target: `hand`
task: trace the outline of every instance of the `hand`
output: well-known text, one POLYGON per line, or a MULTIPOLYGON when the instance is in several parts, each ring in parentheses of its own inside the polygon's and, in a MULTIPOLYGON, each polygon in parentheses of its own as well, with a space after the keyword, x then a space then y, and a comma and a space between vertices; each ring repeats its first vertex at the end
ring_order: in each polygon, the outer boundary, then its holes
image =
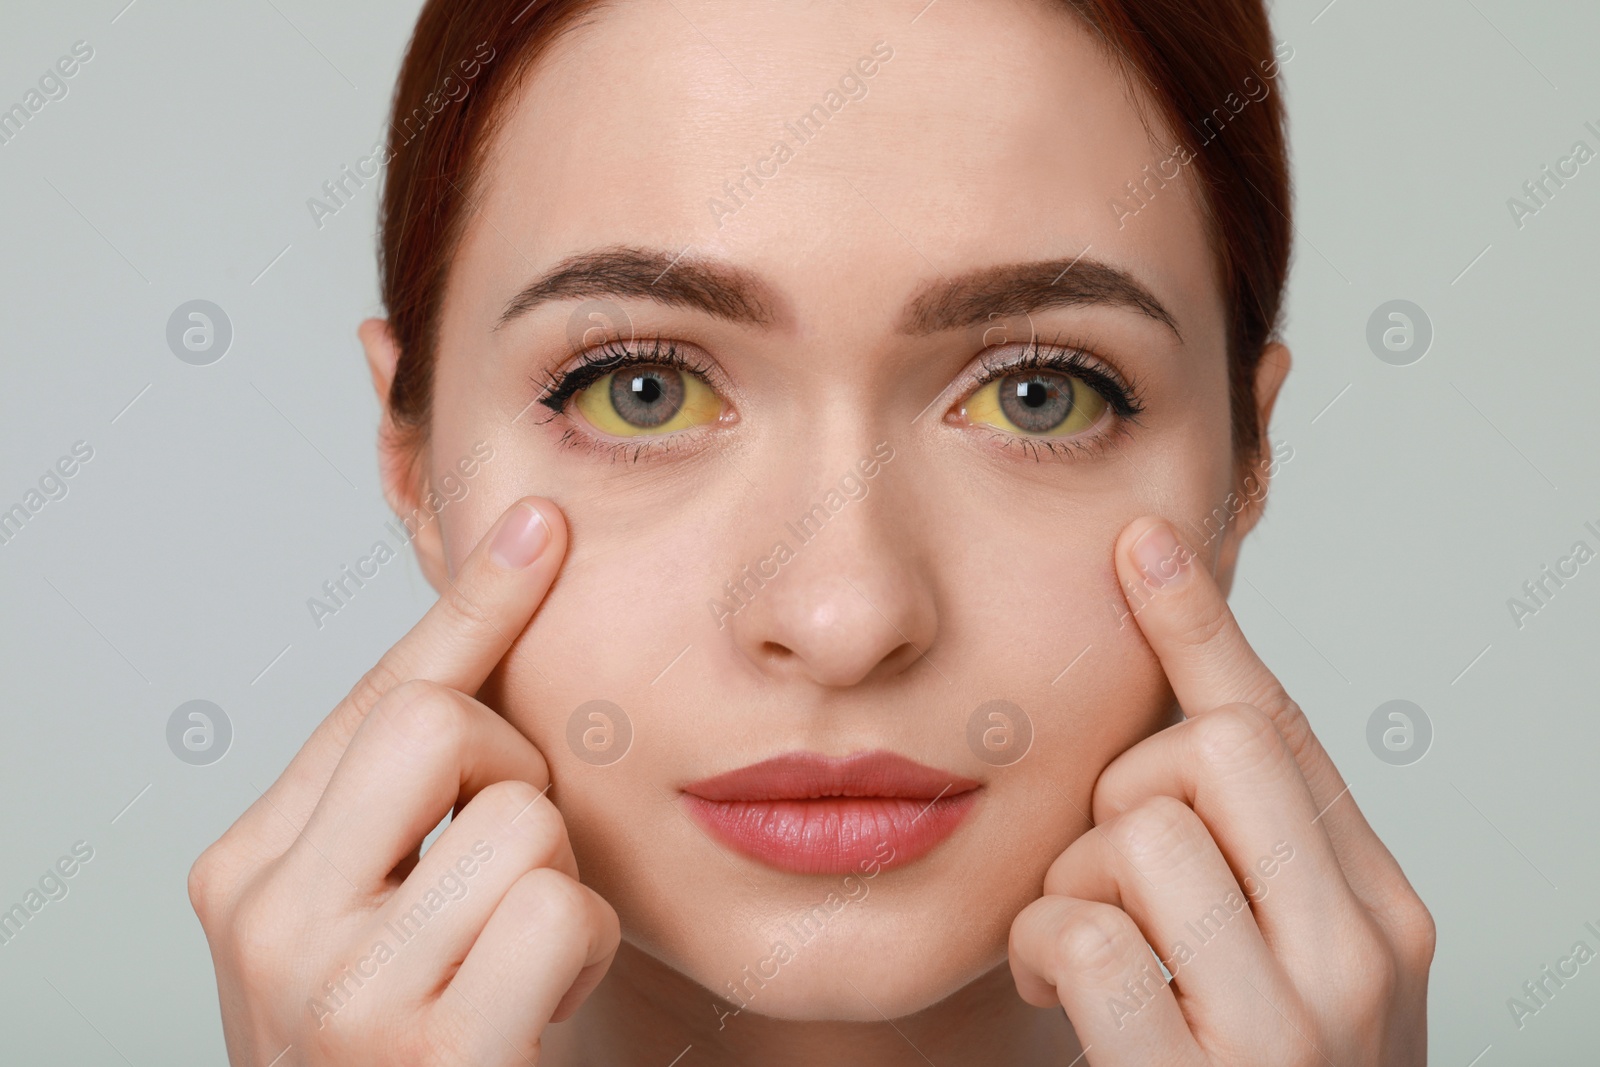
POLYGON ((1159 519, 1130 523, 1114 549, 1120 581, 1138 592, 1135 618, 1164 669, 1186 719, 1132 747, 1106 767, 1093 789, 1093 829, 1071 844, 1048 871, 1043 896, 1018 915, 1011 930, 1010 961, 1019 992, 1031 1005, 1064 1007, 1094 1067, 1159 1064, 1294 1067, 1421 1067, 1426 1061, 1426 982, 1435 942, 1434 922, 1393 858, 1369 827, 1303 714, 1247 643, 1210 573, 1159 519), (1151 953, 1152 946, 1174 978, 1168 985, 1151 953))
POLYGON ((325 1065, 461 1063, 523 1065, 537 1061, 544 1027, 571 1014, 602 978, 619 944, 619 925, 612 908, 581 882, 562 819, 548 798, 549 772, 541 753, 516 729, 473 697, 547 592, 567 548, 564 522, 553 504, 529 499, 514 505, 478 544, 450 588, 407 635, 394 645, 325 719, 272 787, 192 866, 189 894, 212 948, 230 1062, 239 1065, 291 1064, 325 1065), (420 859, 421 841, 455 806, 456 817, 420 859))

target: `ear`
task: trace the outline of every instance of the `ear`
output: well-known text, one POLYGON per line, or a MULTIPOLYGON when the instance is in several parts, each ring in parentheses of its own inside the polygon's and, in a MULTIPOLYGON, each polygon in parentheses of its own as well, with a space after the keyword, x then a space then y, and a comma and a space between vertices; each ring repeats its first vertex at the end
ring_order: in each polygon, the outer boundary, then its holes
POLYGON ((381 411, 378 439, 378 456, 383 494, 388 504, 412 536, 412 544, 424 576, 435 589, 440 591, 449 580, 439 523, 433 520, 437 510, 426 507, 423 500, 430 491, 427 481, 427 444, 420 435, 404 432, 396 421, 391 404, 391 392, 400 353, 387 320, 368 318, 357 328, 369 368, 381 411))
POLYGON ((1264 347, 1255 375, 1254 394, 1257 422, 1262 429, 1260 451, 1246 462, 1239 464, 1234 492, 1243 505, 1224 537, 1217 568, 1217 579, 1225 594, 1230 588, 1241 542, 1259 520, 1264 510, 1271 474, 1276 468, 1275 454, 1267 432, 1278 395, 1291 367, 1291 352, 1282 343, 1272 342, 1264 347))

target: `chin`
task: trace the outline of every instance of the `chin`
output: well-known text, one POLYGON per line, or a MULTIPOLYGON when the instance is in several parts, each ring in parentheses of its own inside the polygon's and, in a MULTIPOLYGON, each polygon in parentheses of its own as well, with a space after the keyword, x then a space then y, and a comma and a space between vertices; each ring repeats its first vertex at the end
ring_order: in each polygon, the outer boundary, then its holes
POLYGON ((992 828, 975 824, 919 861, 868 876, 795 875, 747 866, 754 887, 720 864, 717 875, 683 878, 670 860, 652 881, 666 895, 639 891, 633 878, 618 905, 628 940, 674 972, 704 988, 708 1010, 797 1021, 822 1020, 874 1022, 915 1014, 943 1001, 1005 963, 1011 921, 1038 893, 1046 868, 1059 850, 1051 843, 1006 834, 996 841, 992 828))
MULTIPOLYGON (((711 958, 673 958, 677 952, 656 959, 706 989, 707 1003, 714 1012, 792 1021, 874 1022, 916 1014, 946 999, 1004 962, 1009 916, 986 916, 976 925, 958 920, 941 927, 904 915, 871 913, 872 901, 852 905, 826 928, 804 942, 801 930, 786 919, 773 920, 766 936, 741 937, 711 958)), ((949 901, 949 915, 970 917, 971 905, 949 901)))

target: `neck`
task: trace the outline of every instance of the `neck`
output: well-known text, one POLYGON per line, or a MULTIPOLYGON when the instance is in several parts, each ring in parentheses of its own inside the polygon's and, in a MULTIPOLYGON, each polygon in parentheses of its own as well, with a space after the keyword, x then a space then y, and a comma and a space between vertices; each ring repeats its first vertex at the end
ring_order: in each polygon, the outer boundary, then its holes
POLYGON ((624 941, 607 976, 574 1017, 547 1029, 541 1063, 550 1067, 592 1067, 623 1062, 672 1064, 691 1047, 682 1067, 717 1067, 755 1062, 777 1067, 843 1062, 873 1067, 956 1067, 1002 1063, 1021 1065, 1068 1063, 1082 1051, 1062 1010, 1033 1008, 1017 997, 1008 967, 1001 965, 939 1003, 913 1015, 875 1022, 795 1021, 768 1018, 730 1004, 714 1009, 717 999, 703 987, 624 941))

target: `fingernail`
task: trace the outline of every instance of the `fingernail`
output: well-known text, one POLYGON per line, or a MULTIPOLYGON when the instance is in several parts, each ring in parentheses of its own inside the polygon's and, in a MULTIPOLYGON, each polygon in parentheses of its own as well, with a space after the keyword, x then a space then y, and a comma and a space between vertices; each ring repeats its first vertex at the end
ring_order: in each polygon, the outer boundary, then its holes
POLYGON ((1132 549, 1133 559, 1144 575, 1147 585, 1153 588, 1160 588, 1173 583, 1187 573, 1186 565, 1191 557, 1189 552, 1180 544, 1171 528, 1164 521, 1152 527, 1137 540, 1132 549))
POLYGON ((489 555, 496 564, 507 570, 519 570, 529 565, 539 556, 549 540, 549 528, 541 513, 530 504, 522 503, 515 507, 496 534, 490 548, 489 555))

